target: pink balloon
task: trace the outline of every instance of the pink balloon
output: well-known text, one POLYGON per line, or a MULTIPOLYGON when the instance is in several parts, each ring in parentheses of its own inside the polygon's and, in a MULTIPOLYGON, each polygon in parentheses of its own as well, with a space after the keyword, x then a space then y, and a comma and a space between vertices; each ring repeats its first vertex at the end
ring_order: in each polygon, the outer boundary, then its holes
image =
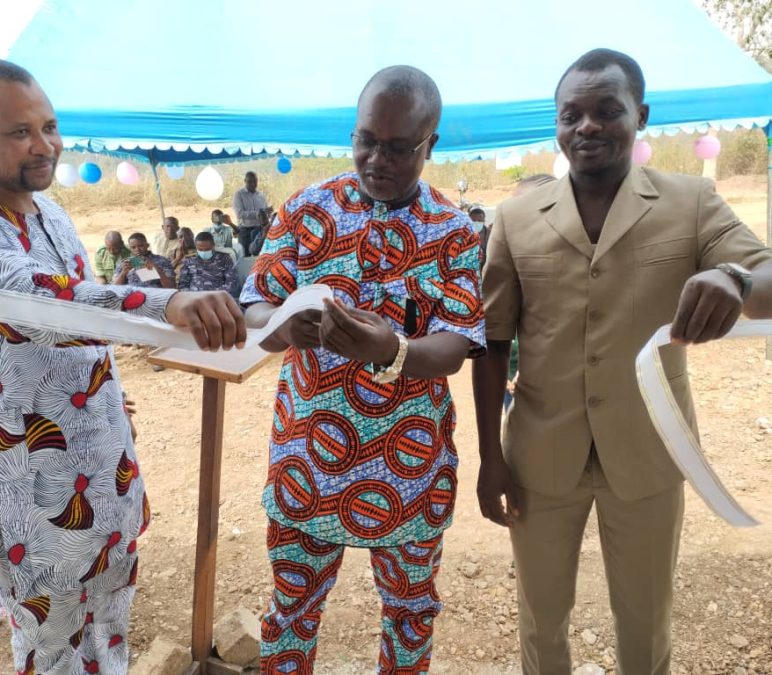
POLYGON ((139 180, 138 171, 134 165, 128 162, 121 162, 117 167, 116 172, 116 176, 119 182, 125 185, 135 185, 139 180))
POLYGON ((714 136, 706 135, 696 139, 694 146, 695 153, 698 158, 702 160, 706 160, 713 159, 718 156, 721 150, 721 144, 718 138, 714 136))
POLYGON ((652 158, 652 147, 647 141, 641 140, 636 140, 632 150, 632 161, 636 164, 645 164, 652 158))

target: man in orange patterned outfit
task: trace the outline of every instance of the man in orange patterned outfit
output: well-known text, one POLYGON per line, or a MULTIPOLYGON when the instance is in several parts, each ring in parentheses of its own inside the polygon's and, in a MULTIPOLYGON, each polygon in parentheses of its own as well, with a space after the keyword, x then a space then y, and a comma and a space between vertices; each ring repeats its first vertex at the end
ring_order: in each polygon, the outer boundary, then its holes
POLYGON ((249 324, 262 325, 294 289, 317 282, 331 286, 335 299, 321 312, 306 312, 284 323, 262 347, 286 353, 280 377, 270 451, 270 468, 263 501, 269 516, 268 544, 276 588, 262 627, 262 672, 312 672, 320 615, 347 546, 369 547, 375 582, 383 602, 380 673, 423 673, 429 669, 433 620, 441 608, 434 581, 439 568, 443 532, 451 522, 455 494, 457 457, 452 438, 455 415, 446 376, 457 371, 470 351, 485 346, 479 286, 479 241, 467 216, 418 177, 435 144, 441 104, 436 85, 425 73, 402 65, 378 72, 360 95, 356 127, 352 135, 356 173, 347 173, 301 191, 281 208, 241 296, 249 324))

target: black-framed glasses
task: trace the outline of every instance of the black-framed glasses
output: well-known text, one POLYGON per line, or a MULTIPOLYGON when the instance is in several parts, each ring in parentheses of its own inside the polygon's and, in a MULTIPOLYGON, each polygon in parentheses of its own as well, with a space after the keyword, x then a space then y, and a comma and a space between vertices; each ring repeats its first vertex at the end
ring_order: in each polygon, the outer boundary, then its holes
POLYGON ((351 133, 352 147, 355 152, 360 152, 372 155, 377 151, 381 152, 387 159, 405 159, 416 154, 422 146, 426 144, 436 133, 432 131, 414 147, 404 143, 380 142, 370 137, 362 136, 354 132, 351 133))

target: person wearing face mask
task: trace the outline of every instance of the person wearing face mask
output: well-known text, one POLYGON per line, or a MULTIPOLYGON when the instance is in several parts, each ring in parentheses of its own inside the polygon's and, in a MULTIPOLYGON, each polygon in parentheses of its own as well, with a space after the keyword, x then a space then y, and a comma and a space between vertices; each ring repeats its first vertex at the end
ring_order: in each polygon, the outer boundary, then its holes
POLYGON ((195 235, 196 256, 185 258, 182 265, 178 287, 181 291, 223 290, 233 295, 237 292, 236 284, 237 282, 236 269, 231 258, 228 254, 215 250, 215 242, 212 233, 205 231, 195 235))

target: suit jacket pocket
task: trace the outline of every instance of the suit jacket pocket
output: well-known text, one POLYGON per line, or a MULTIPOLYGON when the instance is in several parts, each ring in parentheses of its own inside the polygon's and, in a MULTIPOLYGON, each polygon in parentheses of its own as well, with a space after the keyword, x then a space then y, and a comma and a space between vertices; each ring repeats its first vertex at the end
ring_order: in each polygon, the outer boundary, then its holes
POLYGON ((634 255, 637 266, 643 267, 656 266, 656 267, 683 264, 691 261, 691 266, 696 268, 696 242, 694 238, 688 237, 655 242, 634 248, 634 255))

